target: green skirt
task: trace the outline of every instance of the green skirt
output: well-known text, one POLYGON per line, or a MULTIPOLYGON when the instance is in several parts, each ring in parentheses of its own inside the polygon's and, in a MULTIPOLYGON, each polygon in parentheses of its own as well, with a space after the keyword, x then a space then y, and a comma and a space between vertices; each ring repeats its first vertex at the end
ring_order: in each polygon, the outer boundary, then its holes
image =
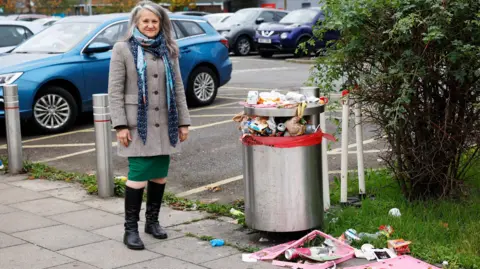
POLYGON ((168 172, 170 163, 170 155, 159 155, 161 156, 145 157, 128 157, 129 165, 128 180, 135 181, 146 181, 154 179, 166 178, 168 176, 168 172))

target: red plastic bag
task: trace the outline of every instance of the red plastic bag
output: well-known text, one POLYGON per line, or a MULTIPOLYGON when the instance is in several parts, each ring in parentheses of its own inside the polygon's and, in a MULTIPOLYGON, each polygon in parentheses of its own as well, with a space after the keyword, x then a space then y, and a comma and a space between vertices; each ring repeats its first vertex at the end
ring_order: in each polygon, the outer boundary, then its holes
POLYGON ((244 135, 241 139, 242 143, 247 146, 261 145, 274 147, 279 148, 290 148, 304 146, 311 146, 321 144, 323 138, 328 139, 326 140, 336 141, 335 137, 319 130, 312 134, 297 136, 293 137, 289 136, 285 137, 268 137, 258 136, 244 135))

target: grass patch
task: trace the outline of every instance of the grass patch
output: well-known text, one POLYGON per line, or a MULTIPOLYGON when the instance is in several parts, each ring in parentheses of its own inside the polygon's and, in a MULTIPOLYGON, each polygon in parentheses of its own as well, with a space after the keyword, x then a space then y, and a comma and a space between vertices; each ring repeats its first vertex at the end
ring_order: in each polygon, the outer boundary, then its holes
MULTIPOLYGON (((412 241, 410 248, 413 256, 433 264, 438 264, 444 261, 449 261, 449 268, 469 268, 476 269, 480 268, 480 235, 478 231, 480 227, 480 196, 478 191, 480 184, 480 168, 470 173, 474 175, 468 183, 470 192, 462 198, 410 203, 402 196, 399 186, 388 172, 384 170, 374 171, 368 171, 366 179, 366 190, 369 195, 374 194, 374 199, 368 198, 363 201, 361 208, 348 207, 344 208, 333 208, 326 214, 325 231, 333 236, 337 237, 350 228, 354 228, 357 232, 376 233, 380 225, 391 225, 394 229, 391 239, 401 238, 412 241), (387 215, 391 208, 399 208, 402 216, 398 218, 387 215)), ((367 240, 351 243, 357 247, 368 242, 379 248, 387 246, 386 242, 387 238, 383 237, 375 240, 367 240)), ((335 180, 332 190, 332 204, 339 201, 340 187, 339 180, 335 180)), ((350 181, 349 186, 349 197, 358 194, 358 181, 350 181)))

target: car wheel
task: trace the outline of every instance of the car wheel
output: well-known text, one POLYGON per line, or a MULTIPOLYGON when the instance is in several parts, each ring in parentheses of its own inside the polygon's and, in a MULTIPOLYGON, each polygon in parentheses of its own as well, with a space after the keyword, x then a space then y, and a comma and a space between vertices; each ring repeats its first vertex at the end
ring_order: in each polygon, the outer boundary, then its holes
POLYGON ((78 113, 78 108, 74 98, 70 93, 61 87, 52 86, 41 92, 41 93, 35 100, 33 106, 33 122, 40 131, 46 133, 58 133, 71 128, 75 121, 78 113))
POLYGON ((259 53, 262 58, 271 58, 273 56, 274 52, 268 51, 260 51, 259 53))
POLYGON ((296 50, 294 54, 294 56, 298 58, 300 57, 304 57, 309 56, 312 50, 311 47, 311 45, 307 43, 306 45, 307 53, 304 52, 304 50, 299 48, 300 44, 302 44, 309 41, 309 38, 305 37, 303 37, 298 41, 297 46, 298 51, 296 50))
POLYGON ((248 37, 246 36, 242 36, 238 38, 235 44, 235 54, 238 56, 246 56, 251 52, 252 48, 252 43, 248 37))
POLYGON ((207 67, 202 66, 197 68, 191 73, 190 78, 188 83, 187 96, 189 103, 200 106, 208 105, 212 103, 215 99, 217 94, 218 88, 217 76, 214 71, 207 67))

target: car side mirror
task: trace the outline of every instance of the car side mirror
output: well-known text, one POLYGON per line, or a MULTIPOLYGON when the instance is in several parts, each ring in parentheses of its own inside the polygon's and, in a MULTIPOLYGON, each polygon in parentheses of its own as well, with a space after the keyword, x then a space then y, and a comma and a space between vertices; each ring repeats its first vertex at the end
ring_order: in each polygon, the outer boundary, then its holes
POLYGON ((257 18, 255 22, 257 23, 255 24, 260 24, 266 21, 265 20, 264 18, 257 18))
POLYGON ((100 42, 93 42, 95 43, 91 43, 84 51, 86 54, 99 53, 105 52, 109 51, 112 47, 112 46, 106 43, 100 42))

